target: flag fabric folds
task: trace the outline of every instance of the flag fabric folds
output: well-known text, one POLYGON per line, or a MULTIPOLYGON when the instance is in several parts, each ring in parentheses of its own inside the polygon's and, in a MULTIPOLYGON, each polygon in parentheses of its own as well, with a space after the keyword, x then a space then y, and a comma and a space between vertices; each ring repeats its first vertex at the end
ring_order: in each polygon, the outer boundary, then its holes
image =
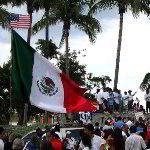
POLYGON ((24 15, 11 13, 9 17, 10 23, 10 27, 13 28, 20 28, 29 29, 31 26, 31 22, 30 15, 24 15))
POLYGON ((16 91, 15 92, 16 97, 24 102, 22 103, 27 103, 30 101, 31 104, 37 106, 37 107, 47 111, 61 113, 71 112, 71 111, 75 112, 78 107, 76 106, 80 106, 80 102, 81 103, 83 107, 83 103, 84 105, 86 100, 81 95, 85 94, 86 89, 82 88, 81 88, 68 77, 52 64, 45 58, 39 54, 25 41, 13 30, 12 31, 12 71, 13 91, 16 91))

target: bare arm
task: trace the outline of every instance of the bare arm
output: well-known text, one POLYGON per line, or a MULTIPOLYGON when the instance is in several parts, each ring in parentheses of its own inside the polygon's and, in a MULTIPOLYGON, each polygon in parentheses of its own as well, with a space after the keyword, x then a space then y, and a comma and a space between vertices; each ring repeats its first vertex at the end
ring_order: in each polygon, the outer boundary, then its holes
POLYGON ((133 97, 137 92, 137 91, 132 95, 133 97))

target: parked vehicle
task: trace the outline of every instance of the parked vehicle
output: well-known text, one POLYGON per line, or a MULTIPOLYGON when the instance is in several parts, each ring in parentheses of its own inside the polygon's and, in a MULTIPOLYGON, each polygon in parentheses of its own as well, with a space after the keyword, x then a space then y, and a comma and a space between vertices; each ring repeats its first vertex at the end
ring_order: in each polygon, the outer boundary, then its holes
MULTIPOLYGON (((60 128, 60 135, 61 133, 63 140, 66 136, 66 132, 69 131, 70 131, 73 138, 77 141, 80 139, 80 133, 82 132, 83 128, 77 127, 79 128, 60 128)), ((26 148, 30 142, 32 137, 35 136, 36 136, 36 130, 33 130, 29 132, 22 137, 23 142, 24 140, 25 146, 23 150, 26 150, 26 148)), ((42 137, 42 138, 47 135, 45 134, 52 129, 42 129, 43 134, 42 137)))

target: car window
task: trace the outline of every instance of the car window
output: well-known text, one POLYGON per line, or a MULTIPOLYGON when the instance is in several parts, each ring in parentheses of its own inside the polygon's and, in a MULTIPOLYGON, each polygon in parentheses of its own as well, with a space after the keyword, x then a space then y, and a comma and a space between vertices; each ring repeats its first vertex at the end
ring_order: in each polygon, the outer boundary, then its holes
POLYGON ((26 135, 26 136, 21 139, 25 142, 23 143, 25 143, 29 141, 31 141, 32 137, 35 136, 36 136, 36 132, 33 132, 26 135))

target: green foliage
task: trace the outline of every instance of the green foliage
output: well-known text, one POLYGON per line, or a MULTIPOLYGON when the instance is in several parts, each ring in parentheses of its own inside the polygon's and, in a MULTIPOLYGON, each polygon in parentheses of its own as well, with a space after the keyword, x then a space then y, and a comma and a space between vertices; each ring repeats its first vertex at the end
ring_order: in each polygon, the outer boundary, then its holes
MULTIPOLYGON (((0 115, 1 113, 0 117, 0 121, 2 119, 3 121, 2 117, 6 119, 8 122, 10 115, 9 110, 10 102, 9 98, 10 86, 10 61, 6 62, 8 63, 4 63, 2 67, 0 65, 0 115)), ((3 123, 2 121, 1 123, 3 123)))
POLYGON ((64 0, 57 0, 57 2, 55 2, 49 10, 49 16, 44 15, 40 21, 39 21, 34 25, 32 30, 34 34, 43 29, 47 25, 53 26, 54 25, 61 22, 63 23, 62 36, 60 44, 60 47, 64 42, 64 37, 68 36, 65 31, 67 29, 69 32, 71 25, 75 25, 76 27, 82 31, 83 31, 89 36, 90 42, 94 42, 96 38, 96 33, 100 32, 101 31, 101 27, 99 21, 89 15, 85 15, 84 16, 83 11, 85 8, 82 2, 81 4, 80 1, 64 0))
POLYGON ((33 124, 35 125, 27 126, 4 126, 4 128, 6 131, 15 135, 17 135, 21 137, 28 133, 29 132, 33 130, 36 130, 38 127, 42 129, 46 129, 44 128, 47 127, 51 128, 53 126, 46 124, 33 124))
MULTIPOLYGON (((81 52, 83 51, 76 52, 75 50, 69 54, 69 66, 70 64, 69 71, 69 75, 71 79, 81 86, 84 86, 85 84, 86 67, 85 65, 81 65, 77 59, 79 55, 83 54, 81 52)), ((65 64, 65 54, 60 54, 60 56, 58 60, 57 66, 65 73, 66 73, 65 64)))
POLYGON ((92 73, 88 73, 86 79, 86 83, 85 87, 90 90, 89 91, 89 92, 84 94, 85 98, 89 99, 90 100, 95 100, 95 96, 92 92, 92 90, 97 89, 107 88, 106 87, 106 85, 112 81, 109 76, 100 76, 96 77, 98 76, 93 76, 93 75, 92 73))
POLYGON ((53 43, 51 39, 49 41, 41 39, 38 39, 38 42, 36 43, 37 45, 36 49, 46 58, 48 59, 51 58, 49 59, 56 58, 58 57, 56 56, 60 53, 57 51, 58 47, 54 44, 56 43, 53 43))
POLYGON ((8 16, 9 18, 9 12, 5 10, 5 9, 0 6, 0 26, 5 29, 8 29, 9 27, 9 21, 8 16))
POLYGON ((106 88, 106 85, 112 81, 109 76, 103 76, 99 77, 101 76, 97 77, 92 75, 94 74, 90 73, 88 74, 87 75, 87 82, 86 86, 89 87, 87 88, 91 90, 95 88, 100 88, 98 89, 102 88, 106 88))
POLYGON ((138 16, 140 12, 144 12, 145 14, 149 15, 150 11, 150 9, 149 4, 150 6, 149 0, 142 0, 144 1, 138 0, 121 0, 123 1, 119 0, 98 0, 100 1, 94 0, 90 0, 89 2, 90 12, 88 13, 97 13, 97 11, 99 11, 107 9, 111 9, 117 7, 118 7, 119 11, 119 13, 123 13, 127 12, 128 9, 132 11, 133 15, 133 16, 137 17, 138 16))

